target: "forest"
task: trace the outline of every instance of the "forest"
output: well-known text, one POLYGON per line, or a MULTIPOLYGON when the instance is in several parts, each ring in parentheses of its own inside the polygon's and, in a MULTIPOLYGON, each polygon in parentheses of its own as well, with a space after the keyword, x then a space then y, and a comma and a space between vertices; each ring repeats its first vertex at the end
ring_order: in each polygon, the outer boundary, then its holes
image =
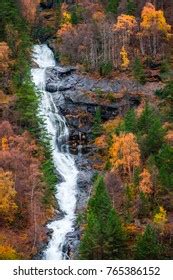
MULTIPOLYGON (((46 225, 55 219, 61 203, 56 200, 57 183, 63 181, 54 163, 51 135, 47 132, 45 120, 39 113, 41 94, 32 82, 31 69, 39 67, 32 60, 33 45, 46 44, 52 51, 58 64, 67 71, 59 74, 65 81, 59 90, 55 89, 55 81, 51 80, 56 69, 52 70, 46 87, 55 100, 61 93, 64 97, 65 106, 60 105, 60 112, 66 120, 69 131, 69 137, 67 145, 80 173, 89 170, 92 175, 87 186, 88 190, 83 189, 87 196, 86 202, 80 207, 76 206, 75 215, 75 229, 79 236, 77 246, 68 245, 68 255, 70 259, 91 260, 112 260, 133 259, 140 260, 173 259, 173 17, 171 11, 173 4, 171 0, 140 1, 132 0, 77 0, 73 1, 63 0, 5 0, 0 2, 0 213, 0 260, 33 259, 48 244, 50 237, 46 225), (73 79, 78 79, 76 83, 66 85, 73 79)), ((80 181, 76 188, 81 190, 80 181)))

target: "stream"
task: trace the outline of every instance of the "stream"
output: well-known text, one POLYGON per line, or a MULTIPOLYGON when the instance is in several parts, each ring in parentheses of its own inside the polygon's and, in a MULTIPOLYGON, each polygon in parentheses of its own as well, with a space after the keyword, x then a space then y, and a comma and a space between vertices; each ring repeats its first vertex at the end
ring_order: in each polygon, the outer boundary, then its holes
POLYGON ((55 196, 60 210, 63 214, 63 217, 54 220, 47 225, 48 229, 53 233, 46 248, 43 253, 43 259, 50 260, 62 260, 68 258, 67 253, 64 253, 63 248, 66 241, 66 235, 75 230, 76 211, 77 195, 77 186, 78 172, 73 155, 70 154, 67 143, 69 135, 69 130, 66 124, 66 120, 59 112, 57 107, 54 102, 51 94, 45 90, 46 84, 46 71, 48 68, 56 66, 56 63, 53 52, 49 49, 47 45, 43 44, 44 45, 35 45, 33 49, 33 60, 37 66, 31 70, 33 82, 40 93, 39 115, 42 116, 45 122, 46 129, 51 138, 52 155, 53 157, 54 165, 58 174, 60 174, 62 181, 56 185, 56 191, 55 196))

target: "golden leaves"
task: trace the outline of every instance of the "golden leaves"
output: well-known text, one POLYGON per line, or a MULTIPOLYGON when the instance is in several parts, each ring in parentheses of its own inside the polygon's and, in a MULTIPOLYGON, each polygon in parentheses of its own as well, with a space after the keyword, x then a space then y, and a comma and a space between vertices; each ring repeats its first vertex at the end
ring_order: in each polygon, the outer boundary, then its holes
POLYGON ((149 32, 147 31, 154 32, 159 31, 163 32, 167 37, 168 35, 168 34, 171 30, 171 26, 168 24, 167 23, 162 10, 159 10, 157 11, 154 6, 150 3, 147 3, 144 7, 141 15, 142 19, 142 21, 140 25, 144 32, 149 32))
POLYGON ((17 209, 17 206, 15 202, 16 192, 14 186, 13 176, 12 172, 6 172, 2 169, 0 169, 0 216, 4 219, 10 222, 12 222, 17 209))
POLYGON ((129 176, 130 180, 132 179, 132 174, 133 176, 135 167, 139 167, 140 165, 140 151, 135 135, 132 133, 128 133, 126 134, 122 134, 119 136, 114 136, 113 139, 113 144, 111 148, 110 149, 110 157, 111 157, 110 161, 114 169, 121 169, 121 170, 124 174, 125 175, 129 176))
POLYGON ((15 248, 14 250, 11 246, 5 245, 1 245, 0 243, 0 260, 13 260, 18 259, 17 252, 16 254, 15 248))
POLYGON ((127 52, 124 46, 123 46, 120 53, 122 61, 121 67, 124 69, 127 69, 130 63, 130 61, 129 61, 127 52))
POLYGON ((2 151, 8 151, 9 149, 9 147, 7 137, 3 136, 5 137, 2 137, 1 143, 2 151))
POLYGON ((160 227, 163 228, 167 221, 167 214, 165 209, 161 206, 159 208, 159 212, 155 214, 154 219, 155 220, 153 220, 157 227, 158 226, 160 227))
POLYGON ((122 15, 118 16, 117 22, 114 26, 114 30, 116 31, 123 30, 131 32, 137 25, 137 22, 134 16, 127 15, 125 14, 120 14, 122 15))

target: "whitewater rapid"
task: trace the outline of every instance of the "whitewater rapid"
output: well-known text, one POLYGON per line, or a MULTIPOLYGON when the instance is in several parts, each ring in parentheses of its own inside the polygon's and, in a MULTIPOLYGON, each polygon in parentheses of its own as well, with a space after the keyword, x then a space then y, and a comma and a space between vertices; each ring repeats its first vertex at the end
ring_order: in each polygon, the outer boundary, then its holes
POLYGON ((77 179, 78 173, 73 156, 68 152, 68 146, 62 144, 66 143, 69 136, 69 131, 64 117, 60 115, 58 110, 54 103, 51 93, 50 93, 45 90, 46 82, 46 69, 50 67, 54 67, 56 64, 53 53, 48 47, 47 45, 35 45, 33 49, 33 60, 35 63, 37 68, 32 68, 31 72, 33 81, 40 94, 39 116, 43 116, 47 131, 51 137, 52 154, 55 168, 62 178, 62 182, 56 184, 56 193, 55 195, 60 209, 64 214, 62 219, 55 220, 46 226, 53 231, 52 236, 46 249, 43 254, 43 258, 49 260, 62 260, 68 257, 63 253, 63 249, 66 239, 66 234, 74 231, 75 212, 77 197, 77 179))

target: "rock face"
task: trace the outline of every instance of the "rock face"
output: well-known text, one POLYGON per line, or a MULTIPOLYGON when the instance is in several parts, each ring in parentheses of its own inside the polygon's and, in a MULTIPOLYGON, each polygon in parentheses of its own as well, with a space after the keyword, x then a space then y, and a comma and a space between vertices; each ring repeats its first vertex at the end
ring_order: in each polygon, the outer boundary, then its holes
POLYGON ((139 104, 139 98, 132 94, 136 89, 136 85, 135 81, 125 79, 123 80, 107 80, 109 79, 96 80, 89 77, 78 74, 74 67, 60 67, 59 66, 48 69, 46 73, 47 78, 46 83, 46 90, 52 93, 53 98, 60 111, 66 118, 70 131, 69 143, 71 152, 77 155, 79 150, 83 153, 88 153, 90 149, 88 144, 92 137, 92 126, 95 113, 98 106, 101 108, 101 112, 102 120, 105 121, 115 117, 119 114, 123 114, 127 111, 129 107, 135 106, 139 104))

